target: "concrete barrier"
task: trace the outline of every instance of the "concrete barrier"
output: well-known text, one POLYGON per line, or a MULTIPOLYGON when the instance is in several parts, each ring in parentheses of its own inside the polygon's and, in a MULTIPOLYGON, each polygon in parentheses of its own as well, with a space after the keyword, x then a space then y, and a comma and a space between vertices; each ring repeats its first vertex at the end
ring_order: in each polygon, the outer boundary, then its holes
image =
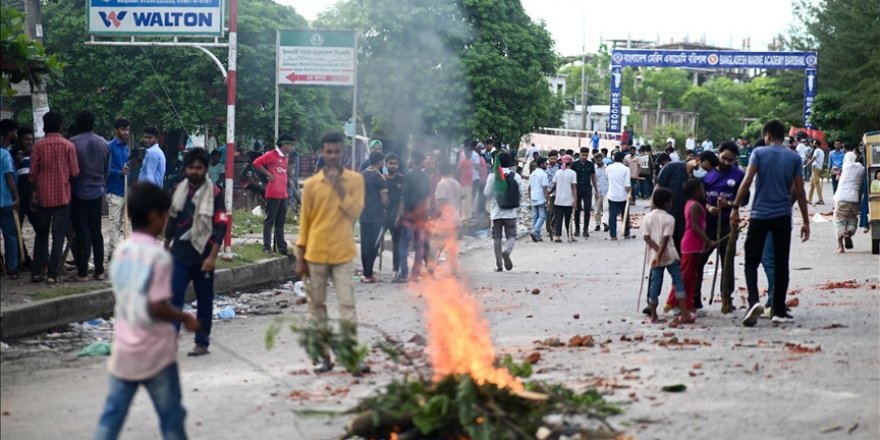
MULTIPOLYGON (((111 289, 101 289, 96 291, 3 308, 0 312, 0 339, 6 340, 44 331, 56 327, 112 314, 115 302, 111 289)), ((262 287, 287 281, 294 278, 294 258, 280 257, 230 269, 219 270, 215 272, 215 293, 226 293, 262 287)), ((187 292, 187 300, 195 299, 191 285, 187 292)))

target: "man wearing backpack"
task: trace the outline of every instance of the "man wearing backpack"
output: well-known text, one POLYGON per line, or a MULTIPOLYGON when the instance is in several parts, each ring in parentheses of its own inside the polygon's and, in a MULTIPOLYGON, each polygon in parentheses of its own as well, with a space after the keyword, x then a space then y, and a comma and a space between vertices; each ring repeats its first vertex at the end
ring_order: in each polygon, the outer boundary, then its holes
POLYGON ((520 204, 522 181, 521 177, 516 173, 516 165, 508 152, 502 152, 496 158, 492 173, 488 175, 483 194, 491 200, 492 235, 494 242, 494 249, 496 261, 495 272, 503 271, 502 267, 509 271, 514 267, 510 257, 515 244, 517 224, 517 214, 520 204), (502 231, 504 234, 505 240, 502 247, 502 231))

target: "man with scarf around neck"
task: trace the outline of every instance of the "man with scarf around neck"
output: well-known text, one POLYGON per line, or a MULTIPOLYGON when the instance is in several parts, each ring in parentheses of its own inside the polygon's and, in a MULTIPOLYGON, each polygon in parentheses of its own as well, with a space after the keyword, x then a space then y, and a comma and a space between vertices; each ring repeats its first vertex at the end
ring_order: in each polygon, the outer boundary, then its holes
MULTIPOLYGON (((187 287, 192 280, 197 302, 197 316, 201 329, 195 335, 195 346, 187 355, 198 356, 207 354, 213 314, 214 284, 214 273, 217 257, 228 226, 228 220, 222 191, 206 177, 210 158, 204 148, 194 148, 187 151, 183 162, 185 179, 178 184, 174 192, 165 234, 165 248, 170 249, 173 259, 172 286, 172 304, 182 311, 187 287)), ((179 321, 175 326, 179 331, 179 321)))

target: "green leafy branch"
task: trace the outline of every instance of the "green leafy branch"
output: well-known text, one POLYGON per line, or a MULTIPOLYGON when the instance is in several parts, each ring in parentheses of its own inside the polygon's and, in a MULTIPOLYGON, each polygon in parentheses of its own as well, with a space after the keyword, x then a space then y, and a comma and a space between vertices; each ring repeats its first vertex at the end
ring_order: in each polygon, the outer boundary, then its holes
POLYGON ((28 81, 32 88, 41 85, 44 81, 55 82, 60 81, 64 64, 54 55, 47 55, 44 46, 39 42, 28 37, 25 31, 25 15, 11 6, 0 6, 0 70, 3 74, 0 78, 0 92, 5 96, 14 96, 14 90, 11 85, 24 80, 28 81))

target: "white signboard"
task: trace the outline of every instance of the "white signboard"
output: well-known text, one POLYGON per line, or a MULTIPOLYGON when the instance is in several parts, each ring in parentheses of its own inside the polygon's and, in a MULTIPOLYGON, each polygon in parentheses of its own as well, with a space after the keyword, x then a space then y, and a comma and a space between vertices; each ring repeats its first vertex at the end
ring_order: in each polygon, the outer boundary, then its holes
POLYGON ((355 36, 353 32, 341 31, 280 31, 278 37, 277 58, 278 71, 276 76, 280 85, 312 85, 353 86, 355 81, 355 36))
POLYGON ((222 35, 224 24, 224 2, 220 0, 87 0, 87 18, 89 35, 222 35))

